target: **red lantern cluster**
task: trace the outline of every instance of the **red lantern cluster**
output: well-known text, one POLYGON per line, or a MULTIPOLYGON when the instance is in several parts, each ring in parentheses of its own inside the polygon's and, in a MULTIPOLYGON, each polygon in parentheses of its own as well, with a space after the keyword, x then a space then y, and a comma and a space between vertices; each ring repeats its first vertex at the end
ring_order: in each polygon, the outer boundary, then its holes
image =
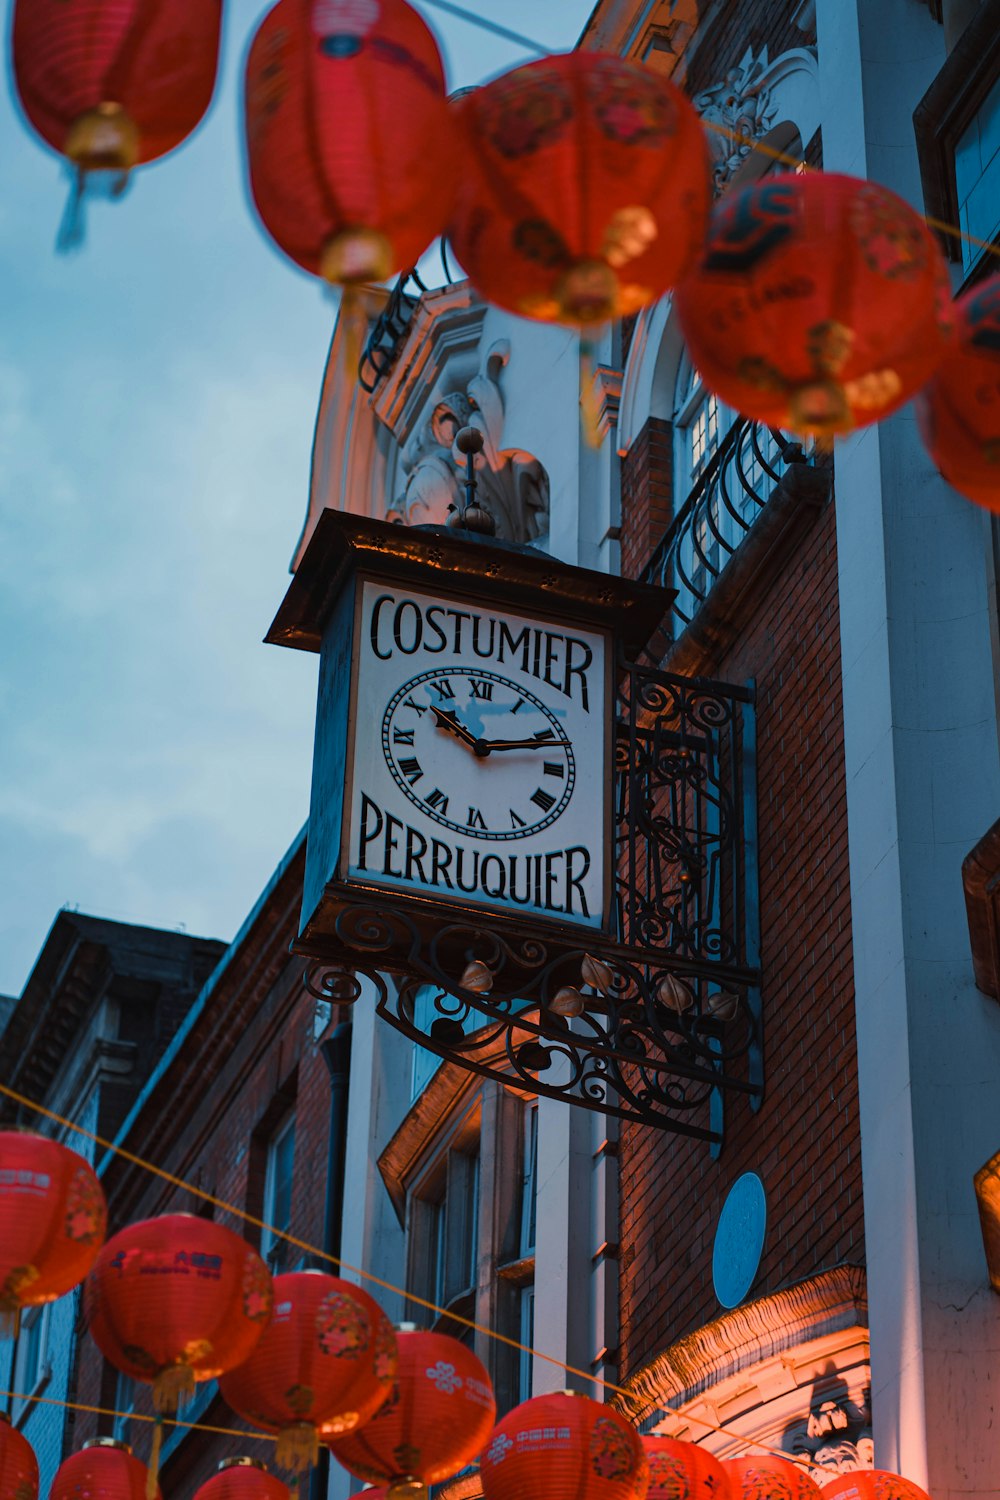
POLYGON ((472 1351, 455 1339, 438 1333, 405 1330, 397 1333, 398 1367, 392 1393, 376 1414, 361 1430, 328 1443, 333 1454, 350 1473, 370 1483, 404 1487, 415 1483, 426 1486, 447 1480, 478 1456, 492 1429, 497 1409, 487 1371, 472 1351))
POLYGON ((917 402, 917 413, 923 439, 933 460, 943 477, 966 497, 989 510, 1000 513, 1000 275, 995 275, 960 298, 956 306, 956 339, 917 402))
POLYGON ((194 1500, 291 1500, 289 1488, 269 1472, 265 1464, 249 1457, 236 1457, 221 1461, 217 1473, 199 1487, 195 1492, 194 1500))
POLYGON ((221 29, 222 0, 15 0, 12 35, 13 76, 26 117, 45 142, 66 157, 83 173, 102 168, 126 174, 135 166, 154 160, 175 148, 193 131, 209 107, 215 85, 221 29))
POLYGON ((641 1438, 649 1468, 649 1486, 647 1500, 728 1500, 730 1487, 727 1475, 719 1460, 700 1445, 659 1435, 646 1435, 641 1438))
POLYGON ((12 1426, 9 1416, 0 1413, 0 1500, 38 1500, 39 1484, 39 1466, 33 1449, 22 1433, 12 1426))
POLYGON ((946 267, 927 226, 903 200, 876 184, 830 173, 781 174, 723 198, 713 214, 702 264, 676 288, 675 303, 692 360, 707 385, 727 403, 758 422, 826 439, 883 418, 912 397, 930 378, 946 350, 950 329, 950 293, 946 267))
POLYGON ((391 1325, 374 1298, 350 1283, 316 1270, 279 1275, 274 1281, 274 1313, 270 1323, 249 1359, 223 1377, 220 1390, 232 1409, 258 1427, 278 1435, 277 1462, 295 1472, 316 1460, 319 1441, 345 1434, 367 1423, 390 1395, 397 1368, 397 1341, 391 1325))
POLYGON ((461 99, 457 115, 467 142, 464 177, 448 233, 456 254, 480 293, 503 308, 537 319, 587 326, 633 313, 663 294, 693 262, 703 242, 711 194, 707 148, 701 124, 692 106, 674 85, 644 67, 615 56, 576 52, 536 61, 505 74, 461 99))
POLYGON ((644 1446, 635 1428, 613 1409, 574 1392, 559 1392, 530 1399, 520 1404, 498 1423, 479 1462, 484 1500, 537 1500, 542 1494, 549 1500, 643 1500, 650 1479, 644 1446))
POLYGON ((0 1130, 0 1314, 9 1322, 22 1308, 50 1302, 70 1291, 87 1275, 105 1239, 107 1210, 104 1192, 90 1165, 78 1153, 51 1139, 29 1132, 0 1130))
POLYGON ((261 220, 280 248, 305 270, 342 285, 379 281, 413 264, 444 224, 452 190, 446 164, 452 152, 442 61, 434 37, 419 14, 403 0, 279 0, 258 28, 247 58, 245 91, 246 145, 251 192, 261 220))
MULTIPOLYGON (((86 1496, 96 1496, 103 1500, 151 1500, 148 1470, 145 1465, 135 1457, 127 1444, 108 1438, 99 1438, 85 1444, 80 1451, 69 1456, 59 1467, 53 1479, 49 1500, 79 1500, 86 1496)), ((161 1500, 160 1490, 156 1488, 152 1493, 161 1500)))
POLYGON ((91 1335, 110 1362, 125 1374, 152 1385, 156 1410, 174 1412, 180 1399, 191 1396, 196 1382, 217 1378, 250 1356, 271 1316, 272 1280, 262 1260, 244 1240, 218 1223, 188 1214, 173 1214, 134 1223, 108 1240, 86 1283, 84 1308, 91 1335))

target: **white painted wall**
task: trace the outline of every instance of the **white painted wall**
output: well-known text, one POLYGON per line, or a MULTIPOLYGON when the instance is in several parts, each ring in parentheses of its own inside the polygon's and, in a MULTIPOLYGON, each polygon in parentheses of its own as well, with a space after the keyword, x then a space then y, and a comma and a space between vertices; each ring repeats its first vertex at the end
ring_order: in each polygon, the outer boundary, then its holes
MULTIPOLYGON (((938 479, 920 445, 911 407, 894 418, 837 446, 836 475, 845 734, 876 1465, 901 1471, 942 1500, 1000 1495, 1000 1301, 988 1288, 972 1184, 972 1172, 1000 1145, 1000 1008, 974 988, 960 875, 961 858, 998 815, 1000 785, 985 533, 981 516, 938 479)), ((922 210, 911 112, 945 57, 942 32, 916 0, 817 0, 826 167, 882 181, 922 210)))

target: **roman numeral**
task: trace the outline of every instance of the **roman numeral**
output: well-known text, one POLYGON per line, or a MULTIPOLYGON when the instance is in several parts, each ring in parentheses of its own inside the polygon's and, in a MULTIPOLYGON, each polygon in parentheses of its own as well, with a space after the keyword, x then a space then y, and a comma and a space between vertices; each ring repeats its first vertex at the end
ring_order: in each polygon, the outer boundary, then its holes
POLYGON ((426 796, 424 800, 426 805, 437 811, 443 816, 447 816, 448 804, 449 800, 447 796, 436 788, 426 796))
POLYGON ((555 804, 556 799, 548 793, 539 787, 532 795, 530 800, 545 812, 548 813, 555 804))
POLYGON ((422 716, 427 710, 427 706, 419 704, 410 696, 404 700, 403 706, 407 707, 415 711, 418 715, 422 716))
POLYGON ((509 809, 512 828, 521 828, 525 827, 525 823, 513 809, 509 809))
POLYGON ((516 714, 522 706, 523 707, 526 700, 519 698, 517 702, 511 710, 510 709, 511 714, 516 714))
POLYGON ((493 697, 493 691, 494 685, 490 680, 471 678, 469 678, 473 699, 487 700, 491 701, 493 697))
POLYGON ((532 738, 540 742, 553 740, 555 737, 554 733, 550 728, 534 732, 532 738))
POLYGON ((454 699, 455 695, 453 691, 449 679, 445 679, 430 681, 428 684, 428 688, 436 692, 439 698, 444 699, 454 699))
POLYGON ((478 828, 486 831, 487 826, 481 813, 476 807, 470 807, 466 821, 469 828, 478 828))
POLYGON ((563 763, 543 762, 543 769, 544 774, 561 778, 565 776, 565 768, 563 763))
POLYGON ((399 768, 402 773, 407 779, 412 786, 423 774, 419 761, 415 758, 408 758, 399 762, 399 768))
POLYGON ((404 730, 394 727, 393 732, 393 744, 414 745, 414 730, 404 730))

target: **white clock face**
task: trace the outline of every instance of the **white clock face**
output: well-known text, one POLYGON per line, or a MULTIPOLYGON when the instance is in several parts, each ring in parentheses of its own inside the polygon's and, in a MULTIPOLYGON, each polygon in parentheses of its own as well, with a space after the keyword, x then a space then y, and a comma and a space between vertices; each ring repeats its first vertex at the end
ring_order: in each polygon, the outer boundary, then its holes
POLYGON ((346 791, 345 846, 347 874, 354 879, 460 903, 523 910, 597 927, 604 923, 609 784, 606 639, 603 633, 368 580, 361 586, 356 632, 353 752, 346 791))
POLYGON ((485 841, 515 841, 548 828, 563 812, 572 797, 576 774, 573 747, 555 713, 538 696, 497 673, 459 663, 422 673, 404 683, 392 697, 382 720, 382 752, 399 788, 418 810, 454 832, 485 841))

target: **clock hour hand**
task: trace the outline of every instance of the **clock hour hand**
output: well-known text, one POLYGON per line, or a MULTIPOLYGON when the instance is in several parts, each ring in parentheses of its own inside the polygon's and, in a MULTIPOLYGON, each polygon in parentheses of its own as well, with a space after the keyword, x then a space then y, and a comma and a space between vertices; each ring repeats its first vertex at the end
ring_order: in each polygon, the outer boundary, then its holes
POLYGON ((431 711, 435 716, 438 728, 445 729, 471 748, 477 745, 477 737, 463 725, 459 721, 453 711, 449 712, 441 709, 434 705, 430 705, 431 711))

